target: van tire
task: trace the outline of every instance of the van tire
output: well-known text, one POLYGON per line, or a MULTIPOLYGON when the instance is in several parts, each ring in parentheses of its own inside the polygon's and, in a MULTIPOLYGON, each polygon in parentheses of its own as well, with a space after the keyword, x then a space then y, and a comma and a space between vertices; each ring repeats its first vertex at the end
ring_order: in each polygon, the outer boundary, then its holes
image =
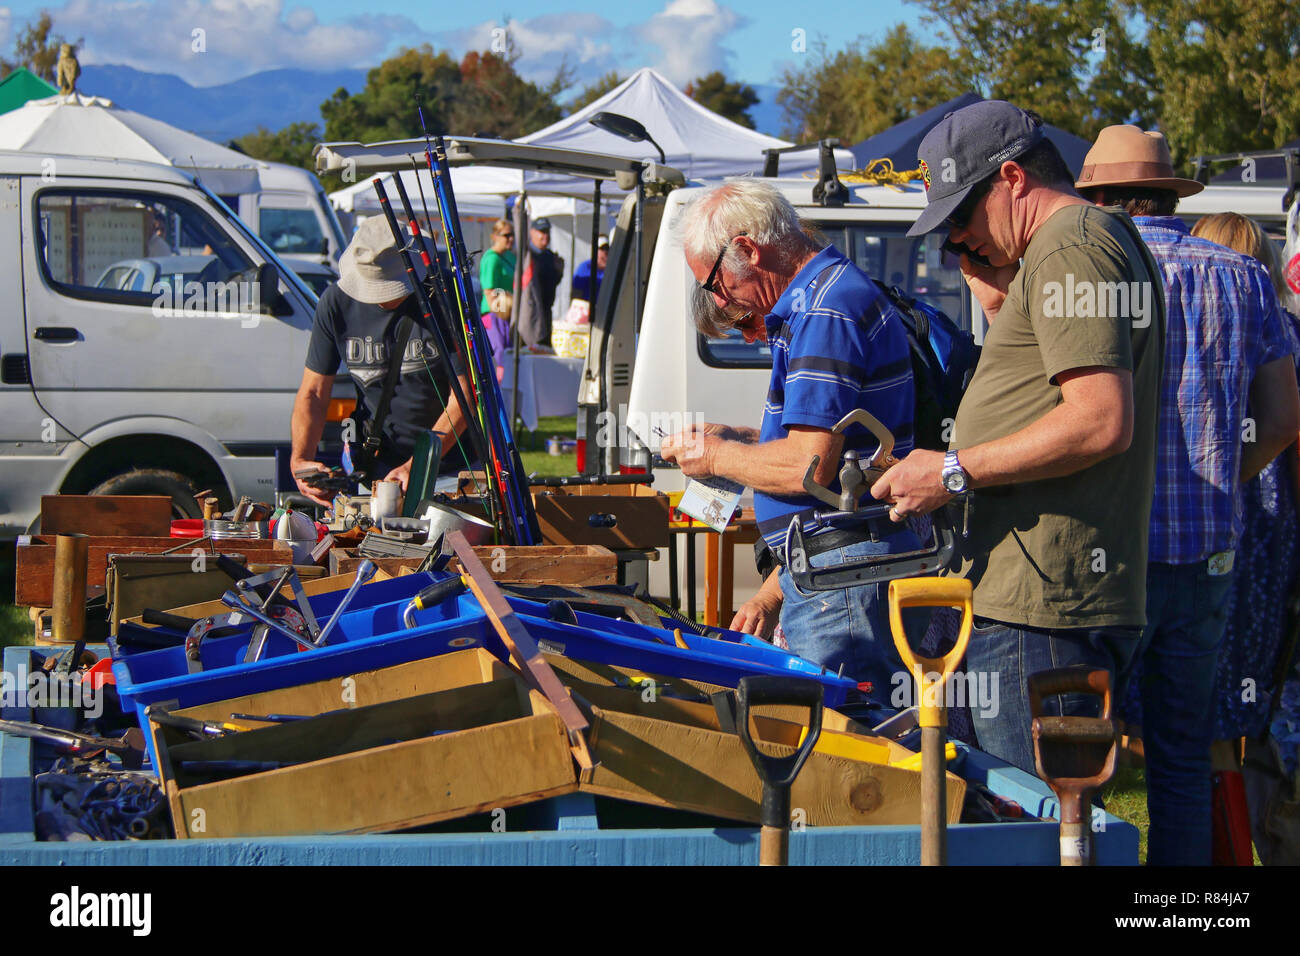
POLYGON ((202 518, 202 510, 194 496, 199 490, 192 480, 179 473, 160 469, 136 469, 108 478, 90 491, 91 495, 164 495, 171 498, 174 516, 189 518, 202 518))

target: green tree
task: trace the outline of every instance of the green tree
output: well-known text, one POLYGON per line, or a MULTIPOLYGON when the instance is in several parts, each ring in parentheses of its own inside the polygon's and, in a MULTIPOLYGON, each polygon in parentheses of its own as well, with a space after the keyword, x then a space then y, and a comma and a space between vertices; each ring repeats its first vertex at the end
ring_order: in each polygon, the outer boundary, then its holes
POLYGON ((698 78, 686 86, 684 92, 711 111, 749 129, 755 128, 748 110, 759 102, 759 97, 751 86, 738 82, 728 82, 722 71, 715 71, 698 78))
MULTIPOLYGON (((42 9, 35 23, 29 22, 15 39, 13 60, 0 59, 0 75, 6 75, 20 67, 25 67, 49 83, 55 83, 58 58, 61 44, 71 42, 61 35, 52 34, 53 24, 51 14, 42 9)), ((79 48, 85 40, 79 37, 72 45, 79 48)))
POLYGON ((233 143, 245 154, 258 159, 302 167, 314 172, 313 146, 321 140, 319 123, 297 122, 274 132, 260 125, 257 130, 236 139, 233 143))
POLYGON ((342 88, 321 105, 326 140, 368 142, 412 138, 420 135, 420 125, 416 107, 417 96, 422 103, 425 119, 431 133, 448 133, 449 106, 461 84, 459 65, 444 51, 435 54, 431 46, 425 43, 419 49, 405 49, 369 71, 365 88, 355 95, 342 88))
MULTIPOLYGON (((1143 4, 1129 0, 1127 8, 1100 0, 908 0, 928 12, 927 20, 945 25, 952 37, 951 53, 973 65, 979 91, 991 98, 1004 99, 1038 112, 1047 122, 1091 140, 1102 127, 1135 119, 1149 123, 1155 118, 1157 104, 1149 61, 1143 43, 1129 34, 1129 15, 1143 4)), ((1190 0, 1170 0, 1184 5, 1190 0)))
POLYGON ((816 42, 808 65, 785 70, 778 99, 783 108, 787 138, 804 141, 833 135, 847 142, 857 142, 973 88, 975 78, 969 65, 943 48, 925 46, 914 37, 905 25, 896 25, 875 45, 860 37, 832 55, 823 41, 816 42))
POLYGON ((556 96, 571 83, 571 72, 563 61, 551 82, 542 87, 521 77, 515 67, 520 55, 508 36, 505 53, 471 51, 458 64, 446 51, 435 52, 430 45, 405 50, 368 72, 366 88, 354 95, 341 88, 321 106, 326 140, 353 140, 365 142, 418 137, 422 132, 416 108, 417 97, 421 102, 429 133, 517 137, 560 119, 556 96))
POLYGON ((1148 27, 1146 35, 1158 98, 1160 126, 1168 139, 1177 164, 1197 155, 1276 147, 1295 137, 1300 124, 1300 9, 1293 0, 1242 0, 1192 3, 1187 0, 1144 0, 1139 9, 1148 27))
POLYGON ((617 71, 611 71, 606 74, 591 84, 583 88, 571 102, 568 106, 569 113, 576 112, 608 93, 625 81, 617 71))

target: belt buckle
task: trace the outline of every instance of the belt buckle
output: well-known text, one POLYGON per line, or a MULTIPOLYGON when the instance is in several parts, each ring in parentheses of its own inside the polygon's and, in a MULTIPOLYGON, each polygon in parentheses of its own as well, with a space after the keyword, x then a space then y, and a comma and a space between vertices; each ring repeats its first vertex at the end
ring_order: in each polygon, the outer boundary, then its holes
POLYGON ((1207 562, 1207 571, 1210 576, 1222 576, 1230 573, 1233 569, 1235 561, 1235 550, 1226 550, 1211 555, 1207 562))

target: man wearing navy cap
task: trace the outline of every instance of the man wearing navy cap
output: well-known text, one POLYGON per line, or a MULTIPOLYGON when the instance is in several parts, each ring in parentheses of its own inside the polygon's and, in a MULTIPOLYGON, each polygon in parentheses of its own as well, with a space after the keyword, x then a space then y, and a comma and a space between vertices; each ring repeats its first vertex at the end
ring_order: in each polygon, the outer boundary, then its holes
MULTIPOLYGON (((1107 669, 1114 681, 1125 677, 1145 619, 1147 532, 1154 483, 1157 416, 1165 321, 1160 273, 1126 214, 1091 205, 1074 191, 1073 177, 1042 130, 1041 119, 1003 101, 984 101, 947 115, 923 140, 919 150, 929 204, 908 235, 943 229, 962 252, 960 269, 990 322, 979 364, 959 409, 948 454, 916 449, 871 489, 903 515, 927 513, 974 488, 969 535, 962 542, 962 574, 973 581, 976 623, 966 667, 998 678, 997 714, 972 710, 980 747, 1032 773, 1034 769, 1026 679, 1037 671, 1073 665, 1107 669)), ((1050 698, 1048 713, 1088 714, 1074 698, 1050 698)))

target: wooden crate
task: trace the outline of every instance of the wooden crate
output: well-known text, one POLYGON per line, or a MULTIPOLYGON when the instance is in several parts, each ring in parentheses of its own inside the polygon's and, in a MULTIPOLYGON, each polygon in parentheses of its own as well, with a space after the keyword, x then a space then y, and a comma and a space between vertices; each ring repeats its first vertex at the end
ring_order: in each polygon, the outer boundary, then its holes
MULTIPOLYGON (((346 590, 354 581, 356 575, 341 575, 320 577, 302 582, 303 593, 309 597, 340 590, 346 590)), ((177 607, 160 609, 179 616, 197 619, 228 613, 232 610, 218 599, 177 607)), ((149 627, 143 621, 140 615, 123 619, 121 623, 129 623, 149 627)), ((281 590, 280 594, 290 601, 296 599, 291 588, 286 584, 281 590)), ((386 580, 392 576, 380 568, 370 582, 386 580)))
MULTIPOLYGON (((569 687, 589 712, 591 753, 597 762, 593 770, 581 772, 580 791, 755 823, 760 821, 761 781, 737 734, 722 733, 713 707, 662 696, 647 701, 639 692, 574 682, 569 687)), ((792 788, 791 805, 809 826, 915 825, 920 822, 920 773, 900 768, 839 757, 813 751, 792 788)), ((777 757, 794 753, 802 727, 800 723, 754 716, 761 748, 777 757)), ((966 783, 955 774, 947 773, 948 822, 959 821, 966 783)), ((831 736, 841 732, 823 728, 822 735, 831 736)), ((893 743, 874 738, 882 746, 893 743)))
POLYGON ((130 496, 98 495, 59 495, 41 496, 41 534, 46 535, 65 533, 78 533, 102 536, 169 536, 172 514, 172 502, 170 496, 154 495, 130 496))
POLYGON ((617 550, 637 549, 642 550, 666 547, 670 545, 669 516, 669 501, 666 495, 645 485, 596 485, 533 489, 533 500, 544 542, 551 544, 581 544, 598 545, 617 550), (592 526, 593 516, 612 515, 616 523, 612 527, 592 526))
MULTIPOLYGON (((588 586, 617 583, 617 557, 607 548, 595 546, 509 546, 480 546, 473 549, 496 582, 516 584, 588 586)), ((331 574, 353 573, 362 559, 352 550, 334 548, 331 554, 331 574)), ((395 576, 412 571, 421 562, 414 558, 387 558, 374 562, 395 576)), ((460 571, 459 563, 454 558, 449 565, 449 570, 460 571)))
POLYGON ((306 720, 267 725, 235 735, 198 741, 151 721, 148 731, 156 741, 160 774, 179 838, 207 838, 325 833, 364 833, 403 829, 573 792, 578 785, 563 723, 541 694, 529 690, 518 675, 479 647, 395 667, 184 709, 176 713, 203 719, 228 719, 233 712, 315 714, 306 720), (185 760, 270 760, 303 762, 278 769, 215 781, 186 775, 177 765, 185 760))
MULTIPOLYGON (((32 535, 19 538, 16 550, 15 605, 47 608, 52 606, 55 535, 32 535)), ((104 594, 107 556, 114 553, 143 553, 156 554, 186 544, 183 540, 166 537, 92 536, 88 543, 87 600, 104 594)), ((264 563, 286 564, 292 562, 292 553, 287 543, 268 539, 225 539, 212 542, 218 552, 244 554, 249 564, 264 563)), ((189 553, 189 547, 183 547, 179 553, 189 553)), ((205 544, 203 550, 210 553, 211 549, 205 544)))

